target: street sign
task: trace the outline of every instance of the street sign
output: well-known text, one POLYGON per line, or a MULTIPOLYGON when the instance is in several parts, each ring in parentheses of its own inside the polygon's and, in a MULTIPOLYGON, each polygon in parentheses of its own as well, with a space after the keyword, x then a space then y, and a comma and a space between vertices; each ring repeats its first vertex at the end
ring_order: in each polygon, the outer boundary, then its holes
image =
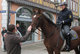
POLYGON ((0 10, 0 13, 6 13, 6 10, 2 10, 1 12, 0 10))
POLYGON ((10 13, 14 14, 15 13, 17 12, 15 11, 10 11, 10 13))

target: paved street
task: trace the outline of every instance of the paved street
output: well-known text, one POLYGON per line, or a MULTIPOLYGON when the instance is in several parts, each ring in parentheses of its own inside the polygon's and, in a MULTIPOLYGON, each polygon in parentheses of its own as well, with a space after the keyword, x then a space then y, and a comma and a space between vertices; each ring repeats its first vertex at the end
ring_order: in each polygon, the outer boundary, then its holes
MULTIPOLYGON (((48 54, 44 45, 42 42, 37 42, 39 43, 33 43, 25 45, 22 45, 22 54, 48 54)), ((60 54, 65 54, 63 53, 68 54, 75 54, 74 51, 70 51, 72 52, 63 52, 60 54)), ((3 52, 0 48, 0 54, 6 54, 6 52, 3 52)))

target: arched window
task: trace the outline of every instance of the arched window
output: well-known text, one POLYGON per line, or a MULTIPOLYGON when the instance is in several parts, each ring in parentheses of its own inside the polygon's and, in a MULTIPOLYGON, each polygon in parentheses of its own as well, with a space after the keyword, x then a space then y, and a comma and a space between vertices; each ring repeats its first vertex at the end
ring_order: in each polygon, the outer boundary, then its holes
POLYGON ((16 14, 16 20, 23 21, 30 21, 32 16, 32 11, 30 9, 23 7, 19 9, 16 14))
MULTIPOLYGON (((31 24, 32 20, 32 11, 30 10, 33 10, 29 8, 31 7, 21 7, 15 12, 17 12, 16 15, 16 24, 19 24, 19 27, 17 27, 18 31, 18 33, 20 36, 24 36, 26 33, 28 26, 31 24), (18 28, 19 28, 19 29, 18 30, 18 28)), ((27 41, 32 41, 33 39, 33 35, 34 34, 30 35, 27 41)))

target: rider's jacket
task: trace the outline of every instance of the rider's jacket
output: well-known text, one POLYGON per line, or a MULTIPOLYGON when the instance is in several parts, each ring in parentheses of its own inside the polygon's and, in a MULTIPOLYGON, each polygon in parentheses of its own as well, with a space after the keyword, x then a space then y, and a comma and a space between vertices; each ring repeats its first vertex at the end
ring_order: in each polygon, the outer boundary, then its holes
POLYGON ((71 23, 73 19, 73 15, 71 11, 66 8, 64 9, 61 11, 60 11, 57 22, 59 22, 64 21, 63 25, 67 25, 71 26, 71 23))

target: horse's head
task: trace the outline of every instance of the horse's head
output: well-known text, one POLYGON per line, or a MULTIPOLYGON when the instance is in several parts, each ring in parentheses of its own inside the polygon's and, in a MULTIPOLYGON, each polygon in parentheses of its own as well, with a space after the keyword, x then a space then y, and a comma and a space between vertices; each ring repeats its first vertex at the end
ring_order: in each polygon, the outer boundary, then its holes
POLYGON ((36 8, 33 9, 33 14, 40 14, 44 11, 43 10, 36 8))
POLYGON ((41 10, 39 10, 35 12, 37 12, 37 14, 34 13, 33 17, 32 15, 32 24, 31 22, 32 29, 33 31, 39 27, 40 27, 41 21, 42 16, 41 18, 42 15, 41 10))

